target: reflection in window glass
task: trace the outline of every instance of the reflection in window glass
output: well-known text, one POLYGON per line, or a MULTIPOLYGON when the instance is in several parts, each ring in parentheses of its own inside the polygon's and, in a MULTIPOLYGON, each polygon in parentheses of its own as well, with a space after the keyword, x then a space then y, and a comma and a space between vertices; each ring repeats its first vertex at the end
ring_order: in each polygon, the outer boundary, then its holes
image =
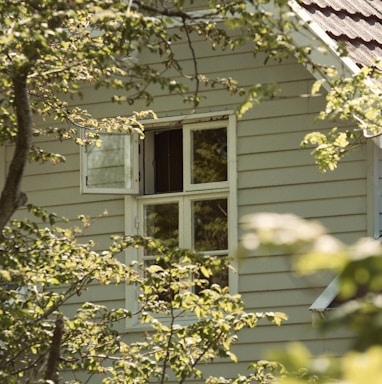
POLYGON ((87 163, 87 177, 86 184, 88 188, 124 188, 128 189, 132 188, 133 174, 133 159, 131 147, 131 136, 127 135, 101 135, 100 136, 102 143, 100 147, 93 145, 88 146, 86 159, 87 163))
MULTIPOLYGON (((177 247, 179 244, 179 209, 178 202, 169 203, 146 205, 144 207, 145 229, 145 235, 161 240, 169 247, 177 247)), ((167 284, 158 285, 156 294, 158 299, 164 301, 170 301, 175 293, 170 288, 170 282, 167 284)), ((170 267, 170 263, 156 259, 151 255, 145 253, 144 264, 146 268, 152 265, 160 265, 165 271, 170 267)))
POLYGON ((208 183, 226 181, 227 179, 227 128, 218 128, 214 129, 196 130, 192 131, 192 176, 191 180, 192 184, 208 183))
POLYGON ((145 235, 159 239, 161 239, 168 247, 174 247, 179 245, 179 213, 178 202, 172 203, 147 205, 144 207, 145 231, 145 235))
MULTIPOLYGON (((155 292, 157 299, 168 302, 174 298, 175 293, 171 287, 170 281, 171 279, 171 275, 167 274, 168 279, 163 280, 167 283, 163 283, 152 285, 151 287, 155 292)), ((149 259, 144 261, 145 268, 149 268, 150 266, 155 265, 162 267, 165 271, 169 269, 171 265, 162 259, 160 260, 149 259)))
MULTIPOLYGON (((210 286, 216 284, 223 288, 224 287, 228 287, 229 283, 229 276, 228 267, 226 266, 222 268, 218 271, 214 271, 214 275, 209 278, 208 279, 208 284, 207 286, 202 288, 200 287, 195 287, 195 293, 199 294, 202 289, 212 287, 210 286)), ((226 255, 222 256, 220 257, 226 257, 226 255)))
POLYGON ((209 280, 210 285, 216 284, 220 286, 221 287, 227 287, 229 283, 229 277, 228 268, 226 267, 221 270, 217 272, 214 273, 214 274, 209 280))
POLYGON ((223 250, 228 249, 228 230, 227 199, 216 199, 210 200, 193 201, 193 245, 196 250, 201 251, 223 250))

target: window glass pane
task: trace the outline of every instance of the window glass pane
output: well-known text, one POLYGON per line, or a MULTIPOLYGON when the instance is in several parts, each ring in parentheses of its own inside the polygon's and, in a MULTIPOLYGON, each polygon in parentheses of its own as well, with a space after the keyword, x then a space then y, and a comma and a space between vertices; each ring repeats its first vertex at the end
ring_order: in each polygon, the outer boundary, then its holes
POLYGON ((227 287, 229 284, 229 280, 228 267, 223 267, 219 272, 215 272, 214 274, 209 280, 210 285, 216 284, 220 286, 221 287, 227 287))
POLYGON ((208 251, 228 249, 228 228, 227 199, 216 199, 210 200, 193 201, 193 245, 196 250, 201 251, 208 251))
MULTIPOLYGON (((216 284, 223 288, 224 287, 228 287, 229 283, 229 276, 228 267, 226 266, 221 266, 221 269, 218 271, 214 271, 214 274, 210 277, 208 279, 208 284, 204 287, 198 287, 200 286, 195 287, 195 293, 199 293, 202 289, 211 287, 211 285, 216 284)), ((226 255, 222 256, 220 257, 226 257, 226 255)))
POLYGON ((159 239, 165 242, 166 245, 170 247, 174 247, 179 245, 179 210, 177 201, 170 203, 147 205, 144 206, 144 221, 145 235, 159 239))
POLYGON ((124 135, 100 135, 102 142, 102 146, 91 145, 87 147, 87 154, 86 158, 87 166, 87 174, 86 184, 87 188, 133 189, 133 158, 132 137, 124 135))
POLYGON ((192 131, 192 173, 191 180, 192 184, 208 183, 226 181, 227 179, 227 128, 218 128, 214 129, 196 130, 192 131))
MULTIPOLYGON (((157 265, 163 268, 167 272, 166 277, 162 276, 162 282, 156 281, 152 281, 151 290, 152 288, 154 296, 153 299, 156 300, 164 301, 168 302, 172 300, 175 294, 175 293, 171 288, 171 283, 172 279, 170 270, 171 266, 163 260, 155 260, 151 259, 143 261, 145 268, 148 268, 153 265, 157 265)), ((148 276, 147 271, 146 269, 146 278, 148 276)))

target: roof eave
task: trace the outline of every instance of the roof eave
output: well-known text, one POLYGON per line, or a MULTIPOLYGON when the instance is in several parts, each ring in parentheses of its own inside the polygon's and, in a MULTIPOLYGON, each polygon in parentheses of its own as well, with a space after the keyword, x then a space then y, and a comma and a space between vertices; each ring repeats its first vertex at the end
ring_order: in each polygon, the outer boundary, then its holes
MULTIPOLYGON (((319 63, 335 66, 339 71, 339 75, 347 75, 347 76, 358 73, 360 70, 359 66, 349 57, 343 57, 338 54, 338 43, 328 35, 312 18, 309 13, 294 0, 289 0, 289 6, 303 22, 306 27, 303 32, 311 34, 312 39, 311 39, 303 35, 302 31, 297 31, 293 36, 295 43, 302 46, 306 43, 305 45, 311 41, 314 46, 311 48, 319 48, 320 44, 317 39, 326 46, 329 48, 329 56, 318 49, 313 49, 312 57, 319 63)), ((323 74, 322 77, 326 77, 323 74)))

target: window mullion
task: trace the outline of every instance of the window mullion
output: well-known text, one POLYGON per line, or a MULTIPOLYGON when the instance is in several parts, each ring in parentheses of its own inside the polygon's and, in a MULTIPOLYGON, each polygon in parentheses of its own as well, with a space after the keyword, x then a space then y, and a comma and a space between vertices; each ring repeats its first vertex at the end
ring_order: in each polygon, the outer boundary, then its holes
POLYGON ((191 167, 192 161, 191 134, 191 130, 188 126, 183 126, 183 182, 184 190, 187 191, 190 189, 191 181, 191 167))
POLYGON ((193 243, 192 239, 193 231, 194 223, 193 225, 192 206, 192 200, 188 197, 183 197, 180 202, 181 206, 180 210, 182 217, 180 217, 180 228, 179 228, 182 238, 183 247, 190 249, 193 247, 193 243))

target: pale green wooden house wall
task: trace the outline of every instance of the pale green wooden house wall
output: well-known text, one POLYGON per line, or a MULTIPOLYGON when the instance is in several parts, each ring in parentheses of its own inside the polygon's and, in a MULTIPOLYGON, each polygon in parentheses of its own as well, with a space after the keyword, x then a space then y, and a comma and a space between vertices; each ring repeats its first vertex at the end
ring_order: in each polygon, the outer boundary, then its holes
MULTIPOLYGON (((299 144, 306 132, 331 126, 326 122, 313 123, 317 113, 324 105, 323 97, 306 97, 314 80, 311 74, 292 58, 281 63, 270 62, 265 66, 263 57, 254 59, 249 47, 242 47, 233 53, 212 51, 201 41, 196 46, 200 72, 216 76, 237 78, 243 86, 259 82, 278 82, 282 90, 279 96, 255 107, 237 122, 237 217, 253 213, 266 211, 270 212, 295 213, 306 218, 320 221, 342 240, 348 242, 368 233, 370 228, 367 208, 371 206, 368 195, 371 174, 368 170, 369 161, 365 147, 345 159, 335 172, 320 173, 308 149, 301 149, 299 144)), ((287 324, 280 328, 264 323, 254 330, 244 331, 238 345, 235 349, 240 361, 238 368, 242 369, 269 347, 279 347, 285 342, 300 340, 317 353, 338 348, 342 335, 322 336, 312 327, 312 317, 309 307, 329 281, 329 277, 322 279, 299 278, 290 273, 290 261, 282 255, 274 254, 270 256, 260 255, 249 255, 238 261, 239 289, 250 311, 284 311, 289 317, 287 324)), ((80 194, 80 165, 79 148, 71 142, 46 142, 43 138, 35 140, 47 149, 61 153, 66 157, 66 163, 58 166, 33 164, 28 167, 22 186, 29 196, 29 201, 69 218, 75 224, 78 213, 97 218, 84 235, 84 239, 94 238, 101 249, 107 242, 112 233, 125 233, 124 196, 114 195, 80 194)), ((113 92, 95 91, 89 86, 84 89, 84 98, 73 103, 84 107, 97 118, 127 114, 144 106, 137 104, 132 107, 110 102, 113 92)), ((75 298, 68 309, 69 313, 75 310, 76 304, 88 300, 106 303, 113 307, 126 305, 126 291, 123 286, 107 287, 94 284, 85 294, 75 298)), ((201 113, 222 111, 235 109, 240 101, 237 96, 231 96, 224 90, 202 90, 202 95, 207 97, 196 112, 201 113)), ((191 107, 184 103, 179 96, 163 94, 159 89, 154 89, 155 101, 152 107, 160 117, 190 114, 191 107)), ((233 373, 232 367, 221 361, 209 367, 221 375, 233 373)), ((192 68, 189 53, 185 44, 178 44, 177 49, 184 51, 184 66, 188 71, 192 68)), ((11 156, 11 148, 2 151, 8 163, 11 156)), ((21 210, 18 216, 23 216, 25 211, 21 210)))

